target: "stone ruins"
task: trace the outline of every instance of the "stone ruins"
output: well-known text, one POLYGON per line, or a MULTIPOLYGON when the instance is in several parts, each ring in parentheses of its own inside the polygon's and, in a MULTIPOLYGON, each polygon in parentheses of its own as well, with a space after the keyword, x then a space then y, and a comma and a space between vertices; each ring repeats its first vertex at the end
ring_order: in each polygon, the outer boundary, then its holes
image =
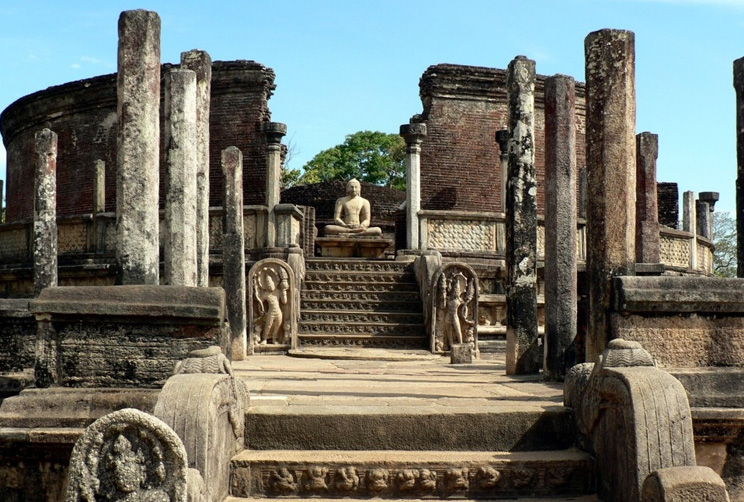
MULTIPOLYGON (((273 70, 255 61, 213 61, 206 50, 186 50, 177 64, 161 63, 159 15, 136 9, 119 16, 118 73, 64 84, 19 99, 0 114, 0 129, 7 152, 7 204, 0 239, 0 499, 36 501, 235 501, 261 498, 514 499, 634 501, 649 500, 744 500, 744 305, 741 280, 712 277, 712 215, 719 194, 684 192, 681 216, 677 185, 656 180, 659 136, 636 130, 634 33, 607 28, 585 38, 585 84, 569 75, 542 76, 537 62, 518 55, 504 69, 438 64, 426 69, 419 83, 423 109, 399 128, 406 145, 406 192, 348 180, 280 190, 286 124, 273 122, 268 103, 275 89, 273 70)), ((737 121, 744 124, 744 57, 734 62, 737 121)), ((744 164, 744 127, 738 127, 740 178, 744 164)))

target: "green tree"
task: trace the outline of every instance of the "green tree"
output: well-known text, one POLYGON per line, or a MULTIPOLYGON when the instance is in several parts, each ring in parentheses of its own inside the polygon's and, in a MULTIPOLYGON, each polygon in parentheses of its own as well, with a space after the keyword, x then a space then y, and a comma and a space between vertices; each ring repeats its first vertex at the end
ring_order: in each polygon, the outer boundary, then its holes
POLYGON ((405 141, 398 134, 388 134, 376 131, 360 131, 345 137, 344 143, 335 146, 319 153, 302 168, 304 172, 300 175, 298 170, 284 170, 285 188, 289 183, 301 185, 334 180, 348 180, 352 178, 402 190, 405 190, 405 141))
POLYGON ((715 248, 713 259, 713 271, 716 276, 725 277, 736 277, 737 267, 737 244, 736 221, 728 212, 715 212, 713 215, 713 241, 715 248))

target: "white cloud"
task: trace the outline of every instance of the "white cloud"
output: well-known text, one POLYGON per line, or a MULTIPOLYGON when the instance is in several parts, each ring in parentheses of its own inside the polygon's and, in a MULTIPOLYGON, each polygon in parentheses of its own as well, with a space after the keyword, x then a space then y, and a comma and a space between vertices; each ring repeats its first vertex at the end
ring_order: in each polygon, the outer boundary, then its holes
POLYGON ((79 65, 81 64, 75 63, 71 65, 71 68, 74 69, 79 69, 83 66, 79 65))

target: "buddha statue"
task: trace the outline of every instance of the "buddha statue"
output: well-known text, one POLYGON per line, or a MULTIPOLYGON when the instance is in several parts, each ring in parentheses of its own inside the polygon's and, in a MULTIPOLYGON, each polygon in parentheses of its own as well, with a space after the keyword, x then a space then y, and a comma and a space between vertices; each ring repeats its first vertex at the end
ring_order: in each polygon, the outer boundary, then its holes
POLYGON ((377 227, 370 227, 371 212, 369 201, 361 196, 361 186, 359 180, 353 179, 347 183, 346 190, 347 195, 337 200, 335 205, 334 216, 334 224, 326 225, 325 230, 325 236, 336 236, 336 235, 349 237, 360 236, 381 236, 382 232, 381 228, 377 227))

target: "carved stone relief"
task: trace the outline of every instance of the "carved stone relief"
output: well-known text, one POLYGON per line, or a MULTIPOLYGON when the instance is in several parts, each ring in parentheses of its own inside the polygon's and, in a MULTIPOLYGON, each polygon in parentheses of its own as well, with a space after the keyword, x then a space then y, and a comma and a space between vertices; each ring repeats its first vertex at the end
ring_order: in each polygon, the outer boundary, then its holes
POLYGON ((287 263, 281 260, 268 258, 258 262, 250 269, 249 278, 249 304, 250 336, 254 346, 269 345, 289 345, 294 337, 296 329, 296 323, 294 317, 298 311, 296 288, 294 278, 294 273, 287 263))
POLYGON ((434 275, 432 284, 434 296, 431 303, 432 311, 430 318, 431 348, 433 352, 440 353, 450 351, 453 344, 471 343, 477 354, 478 294, 478 276, 470 266, 460 263, 449 263, 442 266, 434 275))

